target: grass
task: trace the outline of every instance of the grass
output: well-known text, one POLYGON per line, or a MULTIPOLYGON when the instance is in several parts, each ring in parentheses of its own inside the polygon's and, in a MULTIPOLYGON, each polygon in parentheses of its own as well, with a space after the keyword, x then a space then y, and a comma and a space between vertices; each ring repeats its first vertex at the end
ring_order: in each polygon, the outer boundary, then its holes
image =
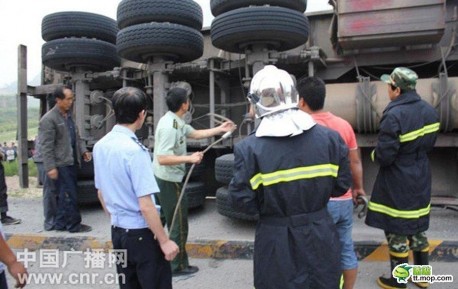
MULTIPOLYGON (((8 131, 1 133, 0 131, 0 141, 3 145, 3 142, 7 142, 9 145, 13 140, 16 144, 17 143, 16 138, 17 140, 17 134, 16 130, 12 130, 14 131, 8 131)), ((28 134, 27 136, 29 140, 33 140, 38 134, 38 127, 30 128, 29 126, 28 130, 28 134)))
MULTIPOLYGON (((5 170, 5 176, 17 176, 18 174, 18 163, 17 158, 15 161, 11 162, 6 161, 4 162, 3 163, 5 170)), ((29 158, 28 162, 28 166, 29 176, 36 177, 37 177, 37 168, 33 160, 29 158)))
MULTIPOLYGON (((18 118, 17 113, 17 97, 13 95, 0 95, 0 141, 3 145, 3 142, 7 142, 8 144, 13 141, 17 143, 18 118)), ((28 102, 27 113, 27 123, 28 139, 33 140, 37 134, 38 130, 39 114, 39 104, 36 99, 31 98, 28 102)))

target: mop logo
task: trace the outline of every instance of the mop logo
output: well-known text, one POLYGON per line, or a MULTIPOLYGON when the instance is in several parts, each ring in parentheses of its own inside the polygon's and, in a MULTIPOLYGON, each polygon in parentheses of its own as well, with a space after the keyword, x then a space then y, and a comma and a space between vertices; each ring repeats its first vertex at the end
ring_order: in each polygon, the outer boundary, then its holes
POLYGON ((411 273, 412 266, 410 266, 406 263, 404 263, 399 265, 398 265, 393 269, 392 274, 394 278, 396 278, 398 283, 402 283, 406 284, 409 277, 410 277, 411 273))
POLYGON ((398 283, 407 284, 409 277, 412 282, 417 283, 431 283, 440 282, 438 283, 447 282, 453 282, 453 275, 432 275, 432 266, 428 265, 410 265, 406 263, 402 264, 398 265, 393 269, 392 274, 393 277, 396 278, 398 283))

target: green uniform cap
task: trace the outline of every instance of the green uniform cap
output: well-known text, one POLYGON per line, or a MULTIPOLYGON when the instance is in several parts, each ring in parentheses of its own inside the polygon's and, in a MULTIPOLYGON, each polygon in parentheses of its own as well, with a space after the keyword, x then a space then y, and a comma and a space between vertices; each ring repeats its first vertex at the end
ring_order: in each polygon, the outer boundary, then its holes
POLYGON ((411 90, 415 89, 416 84, 418 77, 418 76, 415 72, 408 68, 402 67, 396 67, 390 75, 386 74, 385 74, 381 76, 381 80, 386 83, 390 84, 403 90, 411 90))

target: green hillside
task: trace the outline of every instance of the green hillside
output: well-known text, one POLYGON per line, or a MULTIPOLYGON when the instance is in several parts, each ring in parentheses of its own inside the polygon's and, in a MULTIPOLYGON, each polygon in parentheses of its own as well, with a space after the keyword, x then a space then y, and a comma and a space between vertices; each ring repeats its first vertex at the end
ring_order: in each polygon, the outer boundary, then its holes
MULTIPOLYGON (((16 96, 12 95, 0 95, 0 143, 7 142, 16 141, 17 137, 17 107, 16 96)), ((34 139, 38 132, 39 110, 38 100, 37 100, 29 96, 28 101, 28 139, 34 139)))

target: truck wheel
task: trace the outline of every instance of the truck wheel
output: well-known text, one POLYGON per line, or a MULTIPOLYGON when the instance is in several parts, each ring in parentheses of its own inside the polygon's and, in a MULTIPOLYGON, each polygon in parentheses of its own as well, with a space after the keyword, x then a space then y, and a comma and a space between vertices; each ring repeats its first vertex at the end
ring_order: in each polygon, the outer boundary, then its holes
POLYGON ((152 23, 135 25, 122 29, 118 34, 116 47, 119 55, 124 58, 135 62, 146 63, 148 59, 154 56, 162 56, 177 62, 188 62, 197 59, 203 55, 203 36, 199 31, 179 24, 163 23, 152 23))
POLYGON ((199 4, 191 0, 122 0, 118 6, 117 11, 117 19, 118 27, 122 29, 133 25, 152 22, 167 22, 184 25, 198 30, 202 29, 203 16, 202 9, 199 4))
POLYGON ((231 205, 231 201, 229 198, 229 192, 227 187, 220 187, 216 192, 216 201, 217 209, 218 213, 222 215, 227 217, 241 220, 252 221, 256 221, 260 218, 259 217, 258 215, 250 215, 240 212, 235 211, 232 207, 231 205))
POLYGON ((59 12, 57 13, 49 14, 43 18, 41 27, 43 40, 48 41, 68 37, 81 37, 94 38, 116 44, 116 37, 118 30, 116 21, 106 16, 84 12, 59 12))
POLYGON ((210 3, 211 11, 214 16, 217 16, 223 13, 236 9, 251 6, 261 6, 265 5, 276 6, 292 9, 298 11, 302 13, 305 12, 307 5, 307 0, 211 0, 210 3))
POLYGON ((206 195, 205 190, 205 186, 203 182, 189 182, 186 187, 185 192, 187 196, 188 202, 188 208, 192 209, 195 208, 203 206, 205 202, 205 197, 206 195))
POLYGON ((93 204, 99 202, 97 192, 97 188, 96 190, 94 180, 80 180, 78 181, 77 182, 77 188, 78 204, 93 204))
POLYGON ((233 171, 234 161, 234 154, 227 154, 219 157, 215 159, 215 179, 219 182, 225 184, 229 184, 234 175, 233 171))
POLYGON ((120 60, 116 53, 116 49, 115 45, 101 40, 80 38, 64 38, 50 41, 42 45, 42 62, 44 65, 57 70, 64 71, 69 71, 75 67, 85 67, 93 71, 104 71, 111 70, 115 67, 120 65, 120 60))
MULTIPOLYGON (((196 179, 200 177, 205 173, 206 167, 205 163, 203 162, 199 163, 201 164, 196 164, 193 170, 191 175, 190 180, 196 179)), ((186 174, 188 173, 192 165, 193 164, 188 163, 187 162, 185 166, 186 168, 186 174)))
POLYGON ((279 7, 255 6, 253 7, 241 8, 227 12, 216 17, 213 21, 211 27, 211 38, 214 46, 227 51, 235 53, 245 53, 245 49, 252 44, 262 44, 271 49, 282 51, 292 49, 306 42, 308 38, 309 30, 309 23, 307 17, 301 13, 290 9, 279 7))
POLYGON ((81 162, 81 167, 77 166, 77 179, 80 180, 94 179, 94 166, 92 158, 91 161, 88 162, 84 161, 81 162))

